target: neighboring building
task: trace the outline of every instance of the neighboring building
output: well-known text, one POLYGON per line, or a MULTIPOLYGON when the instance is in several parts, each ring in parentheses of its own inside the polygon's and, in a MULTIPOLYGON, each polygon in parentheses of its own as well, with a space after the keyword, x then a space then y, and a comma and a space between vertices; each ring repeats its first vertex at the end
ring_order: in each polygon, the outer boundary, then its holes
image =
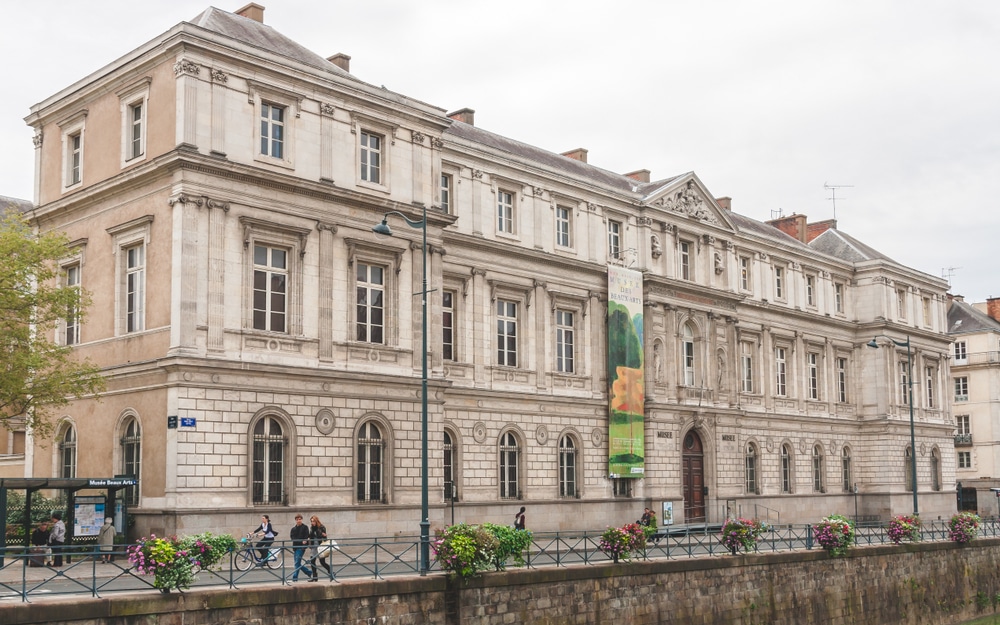
POLYGON ((138 475, 141 488, 130 496, 142 533, 246 528, 263 508, 284 525, 295 512, 315 512, 340 534, 416 534, 420 496, 421 231, 389 215, 395 237, 379 241, 371 230, 391 210, 418 221, 428 208, 431 523, 437 528, 450 518, 445 496, 457 496, 455 520, 507 522, 525 504, 532 530, 599 528, 637 518, 644 506, 673 505, 674 522, 717 520, 736 512, 788 522, 810 521, 832 512, 887 515, 911 509, 905 350, 864 347, 875 334, 911 339, 920 380, 916 402, 920 510, 936 517, 954 510, 954 462, 943 280, 897 264, 826 223, 808 224, 801 214, 766 224, 737 214, 692 172, 653 182, 645 169, 622 176, 587 164, 587 150, 556 154, 477 128, 471 109, 450 113, 352 77, 345 54, 323 59, 262 24, 263 8, 250 4, 237 15, 211 8, 32 108, 27 121, 37 132, 37 225, 66 231, 78 252, 65 261, 65 276, 92 292, 95 305, 82 324, 69 319, 59 337, 107 369, 108 389, 101 401, 77 400, 59 420, 54 440, 29 443, 26 475, 138 475), (645 306, 638 333, 645 355, 643 479, 609 475, 607 346, 608 264, 641 272, 645 306))
POLYGON ((978 511, 981 515, 998 516, 998 500, 991 488, 1000 488, 1000 353, 1000 298, 990 298, 984 303, 968 304, 959 296, 949 297, 948 316, 948 331, 953 340, 951 370, 954 393, 956 476, 959 488, 959 505, 964 509, 978 511))

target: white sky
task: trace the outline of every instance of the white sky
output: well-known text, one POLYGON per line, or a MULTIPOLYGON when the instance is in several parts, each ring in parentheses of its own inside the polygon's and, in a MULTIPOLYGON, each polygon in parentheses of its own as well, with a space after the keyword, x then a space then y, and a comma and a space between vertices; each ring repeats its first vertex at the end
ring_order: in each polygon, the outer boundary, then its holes
MULTIPOLYGON (((841 229, 902 263, 936 276, 953 266, 952 291, 973 302, 1000 295, 998 240, 1000 225, 1000 2, 994 0, 930 1, 658 0, 510 0, 486 3, 473 0, 317 1, 257 0, 266 7, 265 23, 323 56, 341 52, 352 56, 351 70, 358 78, 446 109, 474 108, 478 127, 556 152, 585 147, 592 165, 619 172, 650 168, 654 180, 694 170, 716 197, 732 196, 734 211, 763 221, 774 211, 807 214, 811 222, 835 216, 826 184, 854 186, 837 190, 836 216, 841 229)), ((6 60, 0 123, 0 195, 32 199, 33 135, 23 121, 31 106, 205 9, 211 0, 1 1, 5 25, 0 54, 6 60)), ((248 0, 213 0, 219 8, 235 11, 248 0)))

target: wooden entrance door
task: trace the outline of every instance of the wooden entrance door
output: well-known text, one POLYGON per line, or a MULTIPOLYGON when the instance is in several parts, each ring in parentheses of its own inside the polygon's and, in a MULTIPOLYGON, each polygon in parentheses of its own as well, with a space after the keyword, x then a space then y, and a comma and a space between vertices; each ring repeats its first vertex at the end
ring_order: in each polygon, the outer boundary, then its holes
POLYGON ((682 457, 683 479, 684 513, 686 523, 705 521, 705 507, 704 460, 702 443, 698 434, 692 431, 686 434, 683 443, 682 457))

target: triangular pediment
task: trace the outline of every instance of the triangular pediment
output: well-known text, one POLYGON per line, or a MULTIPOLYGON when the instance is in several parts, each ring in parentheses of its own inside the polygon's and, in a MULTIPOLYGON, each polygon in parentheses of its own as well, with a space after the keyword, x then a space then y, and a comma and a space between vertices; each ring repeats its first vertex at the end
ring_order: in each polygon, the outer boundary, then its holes
POLYGON ((731 230, 735 230, 735 226, 725 210, 717 202, 693 172, 667 181, 662 187, 657 188, 643 198, 643 204, 689 220, 703 222, 731 230))

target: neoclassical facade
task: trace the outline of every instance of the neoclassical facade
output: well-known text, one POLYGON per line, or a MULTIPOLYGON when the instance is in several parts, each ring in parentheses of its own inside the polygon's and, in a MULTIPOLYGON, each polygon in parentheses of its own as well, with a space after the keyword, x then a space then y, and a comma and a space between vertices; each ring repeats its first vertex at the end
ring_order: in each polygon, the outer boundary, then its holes
POLYGON ((105 368, 109 387, 101 400, 76 400, 59 419, 54 440, 26 442, 25 475, 137 475, 141 486, 130 495, 141 533, 246 529, 262 510, 286 526, 295 512, 315 513, 341 534, 416 534, 421 494, 421 230, 390 214, 391 237, 377 237, 371 229, 393 210, 417 223, 427 211, 429 479, 432 527, 455 520, 506 522, 524 504, 533 530, 599 528, 636 519, 644 507, 672 506, 674 523, 717 521, 735 512, 782 522, 807 522, 833 512, 884 516, 909 510, 915 480, 923 514, 944 515, 954 509, 955 470, 944 281, 896 263, 827 223, 810 224, 799 214, 766 224, 733 212, 729 198, 716 199, 694 172, 654 181, 646 170, 620 175, 588 164, 586 149, 556 154, 478 128, 472 110, 446 111, 356 79, 344 54, 324 59, 263 24, 263 8, 252 4, 235 14, 211 8, 35 106, 26 121, 36 130, 36 223, 69 233, 75 253, 64 261, 64 280, 92 292, 95 304, 85 319, 68 318, 59 337, 105 368), (608 475, 607 313, 609 264, 642 274, 646 468, 640 479, 608 475), (910 449, 905 349, 865 347, 874 335, 912 339, 917 449, 910 449), (906 469, 916 453, 917 476, 906 469))

